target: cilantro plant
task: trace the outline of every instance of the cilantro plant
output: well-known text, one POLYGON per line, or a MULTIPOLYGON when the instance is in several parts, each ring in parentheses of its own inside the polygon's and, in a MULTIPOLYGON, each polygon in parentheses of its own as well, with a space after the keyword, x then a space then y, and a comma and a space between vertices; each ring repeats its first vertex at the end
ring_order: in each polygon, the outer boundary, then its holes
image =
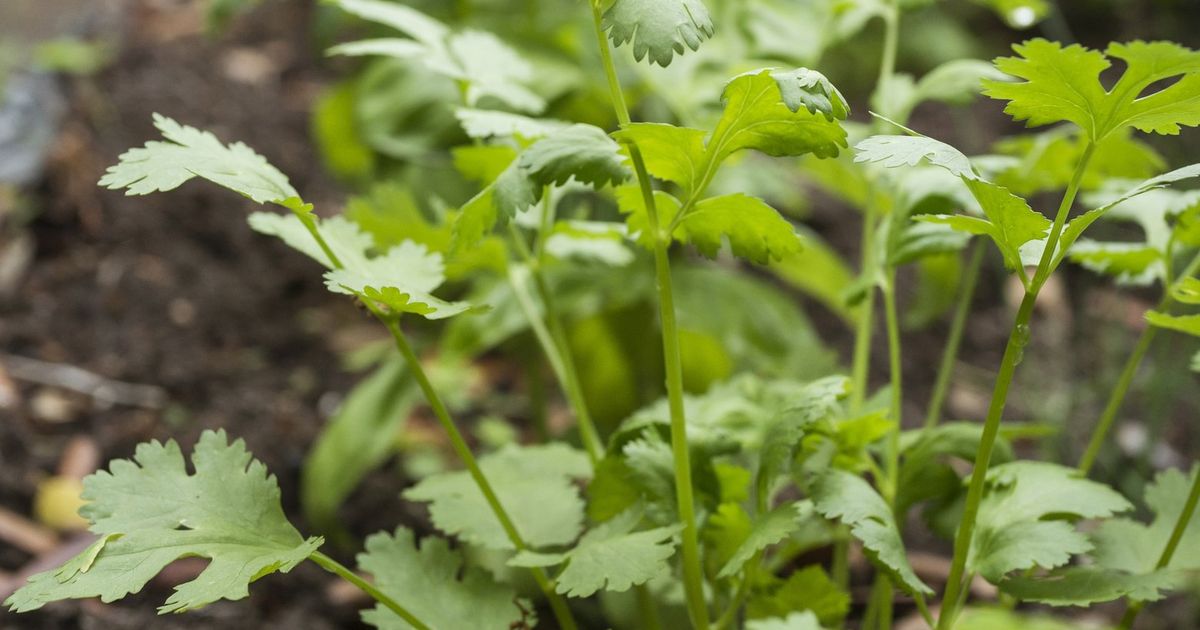
MULTIPOLYGON (((1112 44, 1104 52, 1032 38, 995 63, 955 59, 919 78, 896 71, 902 14, 920 0, 856 1, 822 15, 833 31, 808 56, 880 19, 884 32, 870 116, 852 122, 850 102, 824 73, 796 64, 743 64, 742 49, 781 63, 760 5, 679 0, 588 0, 585 24, 597 76, 585 80, 612 110, 563 120, 543 115, 556 101, 540 56, 474 25, 449 24, 404 5, 380 0, 339 0, 329 3, 387 35, 338 45, 329 53, 393 64, 417 75, 457 130, 436 156, 453 170, 456 201, 412 199, 423 188, 390 182, 352 199, 342 214, 317 213, 280 171, 252 149, 156 114, 162 138, 124 153, 99 184, 134 195, 171 191, 198 177, 284 212, 254 211, 248 225, 311 258, 329 291, 359 304, 392 338, 375 371, 343 402, 305 464, 301 497, 311 525, 341 545, 355 546, 338 522, 336 509, 366 474, 389 456, 405 415, 423 400, 436 418, 461 469, 422 470, 401 498, 426 505, 433 533, 422 538, 404 525, 366 538, 354 571, 323 552, 325 537, 306 537, 284 516, 276 479, 223 431, 203 433, 188 460, 175 442, 145 444, 85 481, 83 510, 97 541, 57 569, 35 575, 5 603, 25 612, 62 599, 96 597, 108 602, 138 591, 177 557, 208 557, 203 573, 178 587, 159 611, 178 612, 247 596, 251 582, 310 561, 356 586, 377 602, 361 618, 377 628, 526 628, 541 624, 559 627, 667 627, 775 629, 892 628, 901 606, 938 629, 1026 623, 1017 612, 968 606, 970 583, 986 579, 1009 601, 1073 607, 1126 599, 1124 626, 1198 570, 1200 469, 1162 471, 1144 491, 1149 523, 1128 515, 1135 503, 1089 474, 1156 333, 1200 334, 1200 252, 1200 197, 1175 186, 1200 176, 1200 164, 1171 170, 1136 134, 1174 135, 1199 123, 1200 53, 1167 42, 1112 44), (1038 297, 1058 267, 1068 260, 1127 284, 1160 284, 1162 293, 1077 466, 1019 458, 1015 440, 1038 436, 1039 426, 1002 420, 1011 385, 1030 341, 1038 297), (569 431, 538 425, 538 444, 487 435, 485 420, 464 432, 461 374, 437 371, 503 345, 525 331, 534 349, 516 360, 549 368, 571 412, 569 431), (1022 291, 983 423, 945 420, 943 408, 977 283, 992 253, 1022 291), (903 269, 948 259, 963 270, 938 375, 920 427, 905 429, 904 352, 898 294, 903 269), (753 170, 794 172, 861 212, 858 275, 829 247, 758 194, 753 170), (983 91, 1016 120, 1051 130, 1001 139, 992 154, 973 157, 906 126, 923 103, 967 104, 983 91), (774 287, 727 270, 752 263, 815 296, 849 323, 855 339, 847 377, 803 336, 807 323, 774 287), (613 380, 594 386, 589 363, 646 364, 652 400, 608 423, 600 420, 613 380), (945 586, 909 558, 912 510, 954 549, 945 586), (589 347, 580 340, 613 332, 596 314, 615 304, 655 323, 633 343, 589 347), (851 550, 858 547, 874 575, 862 614, 851 620, 851 550), (869 371, 876 315, 882 315, 887 347, 887 386, 872 392, 869 371), (1084 236, 1100 219, 1137 223, 1143 242, 1104 242, 1084 236), (675 123, 639 121, 641 92, 656 94, 675 123), (721 42, 713 15, 734 17, 748 26, 721 42), (415 343, 441 331, 437 363, 423 359, 415 343), (634 92, 622 69, 662 80, 634 92), (1036 210, 1044 193, 1062 193, 1054 213, 1036 210), (1114 82, 1100 80, 1115 58, 1125 66, 1114 82), (634 65, 621 67, 614 52, 628 52, 634 65)), ((1014 24, 1032 24, 1050 9, 1041 2, 985 2, 1014 24)), ((373 138, 398 160, 412 149, 373 138)), ((340 87, 317 116, 342 108, 340 87)))

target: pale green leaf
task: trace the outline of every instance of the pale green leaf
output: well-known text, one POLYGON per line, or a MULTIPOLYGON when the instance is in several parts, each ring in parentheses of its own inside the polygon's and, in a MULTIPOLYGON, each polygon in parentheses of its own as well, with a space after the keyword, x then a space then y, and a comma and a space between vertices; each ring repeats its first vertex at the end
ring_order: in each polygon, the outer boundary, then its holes
MULTIPOLYGON (((1150 573, 1155 569, 1166 543, 1179 520, 1196 475, 1200 474, 1200 467, 1194 467, 1189 474, 1175 468, 1160 472, 1146 488, 1144 498, 1146 505, 1154 514, 1154 520, 1147 525, 1128 518, 1111 519, 1102 523, 1092 536, 1096 548, 1093 556, 1098 566, 1136 574, 1150 573)), ((1173 570, 1200 571, 1200 515, 1193 514, 1168 567, 1173 570)))
POLYGON ((650 63, 665 67, 670 64, 675 54, 683 54, 686 48, 696 51, 702 42, 713 35, 714 27, 707 9, 701 0, 615 0, 604 14, 602 24, 616 47, 632 41, 634 58, 639 61, 648 55, 650 63))
POLYGON ((288 572, 311 555, 323 543, 321 538, 304 539, 283 515, 277 483, 261 462, 254 460, 240 440, 230 445, 224 432, 203 432, 191 458, 195 470, 190 475, 180 448, 174 441, 140 443, 132 460, 113 460, 108 471, 97 472, 84 480, 83 500, 88 501, 80 511, 100 540, 61 568, 34 575, 5 602, 15 612, 33 610, 58 599, 98 597, 108 603, 140 590, 173 560, 194 555, 211 560, 196 578, 178 585, 158 612, 183 612, 223 599, 236 600, 248 596, 248 584, 271 572, 288 572))
MULTIPOLYGON (((297 215, 283 215, 267 212, 254 212, 247 218, 251 228, 260 233, 277 237, 290 247, 308 256, 328 269, 333 269, 334 265, 301 220, 297 215)), ((343 262, 363 259, 367 250, 373 245, 373 238, 360 229, 358 225, 342 216, 337 216, 328 219, 320 220, 317 224, 319 232, 335 255, 343 262)))
POLYGON ((342 9, 361 18, 382 24, 403 32, 419 42, 429 45, 440 44, 450 32, 447 26, 434 18, 403 4, 378 0, 337 0, 336 4, 342 9))
POLYGON ((612 266, 625 266, 634 261, 634 255, 625 243, 627 232, 624 225, 617 223, 571 220, 556 223, 545 243, 546 252, 553 257, 563 260, 571 259, 599 263, 612 266))
POLYGON ((455 115, 468 136, 475 139, 487 139, 499 137, 517 137, 532 140, 550 135, 568 127, 569 123, 552 119, 534 118, 508 112, 460 107, 455 110, 455 115))
POLYGON ((755 520, 746 538, 718 573, 719 579, 735 575, 757 553, 785 539, 799 528, 800 503, 791 503, 779 507, 761 516, 755 520))
POLYGON ((916 84, 914 94, 915 102, 930 100, 956 104, 966 104, 982 93, 982 80, 988 79, 1002 81, 1008 79, 1007 75, 995 69, 992 64, 981 60, 969 59, 956 59, 942 64, 927 73, 916 84))
MULTIPOLYGON (((591 474, 589 462, 584 454, 563 444, 525 447, 512 446, 480 458, 479 465, 526 543, 534 548, 569 544, 575 540, 583 526, 584 506, 573 480, 587 478, 591 474)), ((428 477, 403 493, 406 499, 428 503, 432 522, 442 531, 470 543, 493 549, 511 549, 512 545, 478 487, 467 472, 461 471, 428 477)))
POLYGON ((894 168, 904 166, 915 166, 925 161, 945 169, 958 177, 969 179, 978 179, 978 175, 965 155, 950 145, 925 136, 893 135, 874 135, 859 142, 855 147, 855 163, 878 163, 887 168, 894 168))
POLYGON ((1180 315, 1176 316, 1156 311, 1150 311, 1146 313, 1146 320, 1152 325, 1158 327, 1185 333, 1194 336, 1200 336, 1200 314, 1186 315, 1180 315))
POLYGON ((1082 239, 1074 244, 1067 254, 1069 259, 1096 273, 1112 276, 1121 284, 1148 284, 1159 278, 1164 270, 1161 251, 1145 244, 1116 242, 1104 242, 1082 239))
POLYGON ((407 241, 378 257, 356 261, 353 265, 345 260, 346 268, 330 270, 325 274, 326 286, 332 292, 353 295, 378 303, 394 313, 413 313, 429 319, 442 319, 463 313, 473 308, 468 302, 448 302, 430 294, 444 281, 444 266, 441 254, 429 252, 426 246, 407 241))
POLYGON ((195 177, 200 177, 237 192, 259 203, 271 202, 280 203, 299 196, 283 174, 246 145, 238 142, 225 146, 211 133, 187 126, 155 113, 154 122, 166 141, 150 141, 140 148, 131 149, 121 155, 119 163, 108 168, 98 185, 111 189, 126 189, 126 194, 139 195, 172 190, 195 177))
POLYGON ((969 242, 971 233, 958 230, 943 223, 918 222, 908 225, 901 230, 897 241, 888 253, 887 263, 892 266, 898 266, 910 263, 925 257, 961 251, 969 242))
MULTIPOLYGON (((517 599, 513 588, 497 584, 480 569, 464 565, 461 551, 450 549, 445 539, 427 536, 418 547, 412 530, 400 527, 391 535, 381 532, 367 538, 364 552, 357 556, 358 568, 372 575, 375 586, 431 628, 462 628, 504 630, 525 625, 528 603, 517 599)), ((412 627, 392 611, 381 604, 362 613, 363 621, 381 630, 403 630, 412 627)))
POLYGON ((1200 121, 1200 54, 1171 42, 1111 43, 1105 54, 1079 45, 1066 46, 1041 39, 1034 39, 1013 47, 1019 56, 996 59, 997 69, 1023 80, 1017 83, 985 81, 985 94, 1009 102, 1005 109, 1008 114, 1033 126, 1069 121, 1081 128, 1091 141, 1099 141, 1114 132, 1133 127, 1143 132, 1176 135, 1182 126, 1196 126, 1200 121), (1110 91, 1100 83, 1100 74, 1112 65, 1108 57, 1124 60, 1127 67, 1110 91), (1180 76, 1179 82, 1145 96, 1141 94, 1157 81, 1180 76))
POLYGON ((756 619, 747 621, 745 630, 822 630, 818 619, 812 611, 801 611, 792 613, 784 617, 756 619))
POLYGON ((695 204, 693 210, 686 215, 681 224, 687 240, 703 254, 711 258, 716 256, 722 244, 722 237, 728 238, 733 254, 761 264, 781 259, 786 255, 802 248, 801 242, 792 225, 775 210, 760 199, 741 194, 733 194, 705 199, 695 204))
POLYGON ((668 573, 670 569, 668 561, 675 551, 675 537, 683 526, 675 525, 640 531, 633 531, 642 517, 640 511, 632 510, 588 530, 572 550, 559 554, 519 553, 508 563, 513 566, 548 566, 566 563, 565 567, 555 578, 557 592, 573 597, 588 597, 599 591, 622 592, 668 573))
POLYGON ((1089 606, 1096 603, 1111 601, 1127 597, 1139 601, 1156 601, 1163 598, 1163 591, 1177 586, 1178 578, 1174 575, 1163 571, 1142 575, 1137 575, 1089 567, 1070 567, 1052 573, 1046 576, 1030 576, 1018 575, 1008 578, 999 584, 1002 591, 1020 601, 1046 604, 1052 606, 1089 606))
POLYGON ((575 124, 554 133, 536 142, 519 156, 519 166, 537 186, 561 185, 573 180, 597 188, 619 184, 632 176, 618 145, 602 130, 591 125, 575 124))
POLYGON ((875 561, 897 578, 899 586, 910 593, 933 594, 932 590, 915 575, 907 558, 904 545, 890 507, 862 477, 840 470, 831 470, 821 475, 813 484, 812 497, 818 512, 831 519, 837 519, 850 527, 851 534, 858 538, 875 561))

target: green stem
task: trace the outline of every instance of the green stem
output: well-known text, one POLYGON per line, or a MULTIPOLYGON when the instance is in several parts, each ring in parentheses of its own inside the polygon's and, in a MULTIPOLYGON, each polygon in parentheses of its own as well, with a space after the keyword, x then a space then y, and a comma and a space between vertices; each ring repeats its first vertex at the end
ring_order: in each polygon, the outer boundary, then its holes
POLYGON ((945 400, 948 392, 956 361, 960 350, 966 323, 970 312, 970 307, 981 271, 986 245, 978 239, 972 245, 972 252, 965 272, 964 283, 958 296, 958 300, 936 379, 924 424, 926 430, 934 427, 940 422, 945 400))
MULTIPOLYGON (((454 450, 467 469, 516 551, 522 551, 528 548, 509 515, 483 472, 461 433, 451 417, 443 401, 434 388, 418 358, 412 349, 396 318, 387 316, 368 304, 369 308, 384 322, 394 339, 396 346, 412 371, 430 406, 449 439, 454 450)), ((547 599, 558 622, 566 630, 574 630, 576 625, 564 599, 558 594, 542 568, 531 568, 535 581, 547 599)))
MULTIPOLYGON (((513 240, 522 244, 517 249, 525 260, 538 288, 539 296, 545 309, 545 319, 541 316, 525 281, 516 267, 509 267, 508 278, 519 306, 529 323, 556 377, 562 385, 568 400, 576 416, 582 441, 594 468, 604 453, 601 442, 587 409, 573 361, 570 356, 566 338, 560 322, 553 310, 548 287, 534 267, 536 262, 525 247, 519 233, 513 233, 513 240)), ((516 230, 510 221, 511 230, 516 230)))
MULTIPOLYGON (((692 625, 699 630, 708 630, 709 615, 703 589, 703 579, 687 433, 683 402, 682 366, 668 253, 670 233, 664 234, 659 219, 648 174, 640 150, 632 142, 628 148, 654 237, 653 242, 667 392, 670 412, 670 422, 677 504, 683 526, 681 548, 684 587, 689 615, 692 625)), ((601 22, 600 8, 597 0, 591 0, 594 31, 601 55, 614 109, 621 127, 629 125, 631 121, 601 22)))
MULTIPOLYGON (((1155 566, 1155 570, 1161 570, 1168 567, 1196 511, 1197 506, 1200 501, 1200 467, 1194 467, 1191 489, 1166 545, 1163 550, 1155 566)), ((1135 619, 1144 605, 1142 601, 1133 601, 1130 605, 1120 624, 1121 630, 1129 630, 1132 626, 1135 619)))
MULTIPOLYGON (((851 414, 857 413, 866 397, 868 385, 868 378, 874 320, 875 292, 873 284, 867 288, 863 301, 859 304, 858 318, 855 335, 849 404, 849 410, 851 414)), ((861 273, 868 274, 874 267, 875 252, 874 217, 870 211, 864 211, 861 239, 861 273)))
MULTIPOLYGON (((1106 441, 1107 436, 1113 425, 1139 367, 1157 334, 1158 327, 1148 326, 1142 332, 1134 349, 1124 366, 1116 384, 1099 419, 1079 464, 1079 471, 1085 476, 1089 473, 1106 441)), ((1165 294, 1155 310, 1166 311, 1174 304, 1174 283, 1165 287, 1165 294)), ((1178 280, 1189 278, 1200 268, 1200 252, 1179 275, 1178 280)))
POLYGON ((967 555, 972 541, 991 457, 998 434, 1009 391, 1016 368, 1021 360, 1030 335, 1030 323, 1038 295, 1050 273, 1064 225, 1076 198, 1083 175, 1094 151, 1094 145, 1089 142, 1080 159, 1059 207, 1047 238, 1046 245, 1031 282, 1017 312, 1002 359, 974 463, 963 513, 955 539, 954 554, 950 573, 942 600, 943 608, 938 621, 938 630, 950 630, 965 599, 966 587, 965 580, 967 555))
POLYGON ((430 630, 430 626, 421 621, 401 605, 386 594, 351 570, 330 557, 319 551, 314 551, 308 558, 325 569, 352 584, 377 601, 395 613, 407 623, 417 630, 430 630))

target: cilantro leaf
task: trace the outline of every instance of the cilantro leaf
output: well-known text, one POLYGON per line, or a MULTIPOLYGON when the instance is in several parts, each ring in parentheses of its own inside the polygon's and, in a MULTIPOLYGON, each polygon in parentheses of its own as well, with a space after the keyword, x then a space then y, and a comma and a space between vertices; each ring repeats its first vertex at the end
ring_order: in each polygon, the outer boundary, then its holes
POLYGON ((569 126, 566 122, 555 120, 529 117, 508 112, 460 107, 455 110, 455 115, 467 135, 474 139, 487 139, 499 137, 518 137, 532 140, 552 134, 569 126))
POLYGON ((1069 259, 1094 272, 1112 276, 1121 284, 1148 284, 1160 277, 1164 269, 1162 263, 1162 253, 1154 247, 1140 243, 1104 242, 1081 239, 1066 253, 1069 259))
MULTIPOLYGON (((520 447, 512 446, 479 458, 479 464, 522 537, 533 548, 572 543, 583 527, 584 507, 577 488, 571 480, 590 477, 590 465, 584 454, 563 444, 548 444, 540 446, 520 447)), ((430 503, 429 510, 434 525, 447 534, 454 535, 466 542, 492 549, 512 549, 512 545, 478 487, 466 471, 457 471, 428 477, 404 492, 404 497, 410 500, 430 503)))
POLYGON ((839 520, 850 527, 851 534, 860 540, 871 557, 896 578, 903 589, 911 593, 933 594, 933 590, 917 577, 908 561, 902 540, 890 507, 862 477, 840 470, 829 470, 817 478, 813 484, 811 493, 817 511, 828 518, 839 520))
MULTIPOLYGON (((1154 514, 1154 520, 1149 525, 1125 518, 1110 519, 1103 522, 1092 536, 1096 548, 1093 554, 1097 566, 1138 574, 1149 573, 1153 571, 1174 528, 1178 522, 1196 475, 1200 473, 1200 467, 1194 467, 1189 474, 1175 468, 1160 472, 1146 488, 1144 498, 1146 504, 1154 514)), ((1200 570, 1200 520, 1194 514, 1167 568, 1174 570, 1200 570)))
POLYGON ((444 266, 441 254, 429 252, 425 246, 406 241, 380 257, 343 262, 347 267, 325 272, 326 286, 332 292, 353 295, 379 303, 395 313, 414 313, 429 319, 444 319, 470 310, 473 306, 466 302, 447 302, 430 294, 444 281, 444 266))
POLYGON ((617 185, 630 178, 631 173, 617 144, 602 130, 592 125, 575 124, 547 136, 533 144, 520 155, 519 161, 520 167, 535 184, 541 187, 566 184, 571 179, 598 189, 610 184, 617 185))
MULTIPOLYGON (((373 575, 376 587, 432 628, 471 628, 505 630, 522 624, 526 613, 512 588, 496 584, 488 575, 476 568, 465 565, 460 551, 450 549, 445 539, 427 536, 418 547, 412 531, 400 526, 392 535, 381 532, 366 538, 365 552, 358 555, 357 560, 360 569, 373 575)), ((362 613, 363 621, 377 628, 388 630, 410 628, 408 624, 392 611, 381 604, 362 613)))
POLYGON ((323 543, 319 536, 305 540, 283 515, 277 483, 261 462, 254 460, 240 439, 230 445, 224 432, 203 432, 192 456, 194 474, 189 474, 179 446, 173 441, 140 443, 132 460, 113 460, 107 470, 86 477, 82 496, 87 502, 80 511, 100 540, 62 567, 35 575, 5 603, 17 612, 36 609, 53 600, 98 597, 108 603, 138 591, 168 564, 181 557, 198 556, 212 560, 195 579, 179 585, 158 612, 184 612, 223 599, 235 600, 247 597, 249 583, 272 572, 287 572, 310 556, 323 543))
POLYGON ((774 209, 760 199, 739 193, 709 198, 696 203, 693 211, 687 214, 680 225, 687 238, 701 253, 710 258, 715 257, 722 244, 722 237, 728 237, 733 254, 764 265, 772 259, 778 260, 801 249, 802 244, 793 226, 774 209))
POLYGON ((811 565, 794 572, 782 581, 772 577, 765 578, 767 585, 758 587, 747 602, 747 618, 753 619, 786 617, 792 620, 796 614, 809 613, 815 615, 818 621, 833 627, 841 627, 850 607, 850 595, 833 581, 820 565, 811 565))
POLYGON ((811 153, 819 157, 835 157, 846 144, 846 133, 835 120, 845 118, 849 110, 845 100, 826 78, 818 72, 802 68, 785 72, 767 68, 736 76, 726 85, 723 95, 725 107, 709 141, 714 160, 718 163, 737 151, 751 149, 776 157, 797 156, 811 153))
POLYGON ((361 18, 389 26, 409 35, 412 39, 387 38, 345 43, 331 48, 328 54, 353 56, 378 55, 421 61, 427 69, 464 85, 465 100, 473 107, 486 97, 495 98, 519 110, 536 113, 544 109, 545 101, 530 89, 535 79, 534 67, 516 51, 491 33, 474 30, 453 32, 444 24, 410 7, 377 0, 337 0, 336 4, 344 10, 361 18))
POLYGON ((1073 469, 1045 462, 1017 461, 993 467, 988 472, 989 491, 981 504, 976 533, 968 559, 968 567, 993 582, 998 582, 1009 572, 1033 567, 1052 568, 1068 563, 1072 555, 1089 551, 1092 545, 1067 519, 1105 518, 1133 507, 1122 496, 1107 486, 1089 480, 1073 469))
POLYGON ((1177 583, 1177 577, 1169 572, 1161 571, 1143 575, 1137 575, 1088 567, 1071 567, 1053 572, 1045 576, 1029 576, 1017 575, 1006 579, 999 584, 1002 591, 1021 601, 1041 603, 1053 606, 1088 606, 1095 603, 1111 601, 1127 597, 1139 601, 1156 601, 1163 598, 1163 591, 1174 587, 1177 583))
POLYGON ((1185 333, 1194 336, 1200 336, 1200 314, 1186 315, 1171 315, 1157 311, 1151 311, 1146 314, 1146 320, 1152 325, 1158 327, 1185 333))
POLYGON ((799 520, 802 508, 812 508, 810 503, 791 503, 779 507, 763 515, 754 522, 745 539, 718 573, 718 579, 733 576, 757 553, 783 540, 800 527, 799 520))
POLYGON ((648 56, 650 63, 665 67, 670 64, 675 54, 683 54, 686 48, 696 51, 702 42, 714 34, 714 27, 707 9, 701 0, 616 0, 603 15, 602 27, 607 31, 615 46, 620 46, 632 41, 634 58, 639 61, 648 56))
POLYGON ((1171 135, 1179 134, 1180 126, 1197 126, 1200 121, 1200 53, 1169 42, 1149 42, 1113 43, 1104 53, 1078 45, 1066 46, 1038 38, 1013 46, 1019 56, 996 59, 997 69, 1025 81, 1015 83, 985 81, 985 95, 1008 101, 1005 112, 1033 126, 1069 121, 1080 127, 1091 141, 1096 142, 1130 126, 1144 132, 1171 135), (1100 74, 1112 65, 1108 57, 1124 60, 1126 69, 1110 91, 1100 83, 1100 74), (1175 84, 1146 96, 1142 93, 1155 82, 1182 75, 1175 84))
POLYGON ((641 531, 633 531, 643 515, 635 509, 596 526, 583 535, 576 546, 567 552, 556 554, 521 552, 508 562, 512 566, 549 566, 566 563, 565 567, 555 578, 557 592, 573 597, 588 597, 600 590, 622 592, 669 572, 668 560, 675 552, 675 537, 683 526, 678 524, 641 531))
POLYGON ((819 621, 814 612, 808 611, 792 612, 785 617, 778 618, 755 619, 747 621, 745 630, 822 630, 819 621))
POLYGON ((856 162, 879 163, 886 167, 914 166, 924 160, 942 168, 959 177, 965 184, 984 212, 986 219, 963 215, 919 215, 915 220, 944 224, 956 230, 968 233, 989 236, 1001 251, 1010 269, 1022 270, 1021 247, 1030 242, 1043 239, 1051 224, 1047 218, 1033 210, 1026 202, 1003 187, 984 179, 975 171, 967 157, 949 145, 925 136, 910 136, 889 135, 869 137, 855 146, 856 162))
MULTIPOLYGON (((247 219, 251 228, 257 232, 278 238, 290 247, 308 256, 328 269, 334 269, 335 266, 300 219, 294 215, 282 215, 271 212, 254 212, 247 219)), ((373 238, 360 229, 358 225, 344 217, 338 216, 317 221, 318 229, 334 254, 342 261, 361 259, 366 251, 373 245, 373 238)))
POLYGON ((155 192, 172 190, 195 177, 200 177, 237 192, 259 203, 273 202, 281 204, 286 200, 298 197, 298 192, 289 184, 287 177, 250 148, 239 142, 225 146, 211 133, 178 123, 170 118, 154 113, 154 123, 166 141, 150 141, 140 148, 130 149, 121 155, 119 163, 108 168, 98 185, 114 190, 125 189, 127 195, 143 195, 155 192))
POLYGON ((685 196, 691 196, 703 176, 707 132, 702 130, 659 123, 633 123, 612 134, 618 141, 635 144, 643 155, 647 171, 656 178, 677 184, 681 187, 685 196))

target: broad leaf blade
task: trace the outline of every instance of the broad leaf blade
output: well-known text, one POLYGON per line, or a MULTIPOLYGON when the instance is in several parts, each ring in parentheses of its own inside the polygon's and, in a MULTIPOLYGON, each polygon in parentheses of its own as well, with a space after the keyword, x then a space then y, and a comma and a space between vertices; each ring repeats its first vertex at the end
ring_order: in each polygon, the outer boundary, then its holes
POLYGON ((261 462, 254 460, 241 441, 229 444, 224 432, 203 432, 192 457, 194 472, 189 474, 181 450, 175 442, 139 444, 133 460, 113 460, 109 471, 93 474, 84 480, 83 498, 89 502, 80 510, 101 540, 61 568, 35 575, 5 603, 15 611, 29 611, 52 601, 71 598, 99 597, 109 603, 139 590, 169 563, 186 555, 209 558, 211 562, 195 579, 179 585, 158 612, 183 612, 223 599, 237 600, 247 596, 249 583, 271 572, 287 572, 309 557, 322 543, 322 538, 304 539, 284 517, 277 483, 261 462))
POLYGON ((665 67, 670 64, 675 54, 683 54, 686 48, 697 51, 701 43, 713 35, 714 27, 707 9, 701 0, 616 0, 603 16, 602 26, 609 34, 615 47, 632 42, 634 58, 639 61, 648 56, 651 63, 665 67))

